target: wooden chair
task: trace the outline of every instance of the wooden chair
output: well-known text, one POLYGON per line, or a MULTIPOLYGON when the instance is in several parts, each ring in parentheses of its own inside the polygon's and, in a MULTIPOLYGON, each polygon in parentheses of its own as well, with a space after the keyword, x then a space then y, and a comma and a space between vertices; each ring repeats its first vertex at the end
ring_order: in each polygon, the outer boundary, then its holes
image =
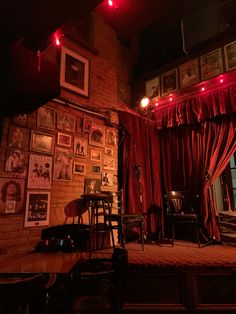
POLYGON ((171 222, 172 242, 172 246, 174 246, 175 238, 175 227, 176 223, 191 224, 193 225, 199 248, 200 248, 199 231, 199 215, 197 211, 197 205, 199 196, 198 195, 188 191, 167 191, 169 192, 165 195, 167 203, 167 218, 171 222))
POLYGON ((126 238, 127 231, 132 229, 133 228, 138 228, 142 247, 143 251, 144 249, 144 216, 141 214, 127 214, 124 212, 123 201, 123 193, 122 189, 116 192, 107 191, 103 192, 113 196, 113 198, 111 206, 112 210, 110 215, 108 214, 106 215, 106 219, 107 221, 111 221, 112 225, 112 229, 116 229, 118 232, 118 242, 123 246, 121 247, 125 248, 126 238))
POLYGON ((82 198, 78 198, 71 201, 65 206, 64 211, 66 218, 65 216, 64 224, 66 224, 68 220, 68 219, 72 219, 72 223, 74 224, 75 222, 78 223, 83 223, 83 216, 82 218, 83 213, 87 211, 84 200, 82 198), (77 218, 77 222, 76 221, 77 218))
POLYGON ((45 304, 46 298, 46 281, 42 274, 38 274, 32 277, 20 278, 0 278, 0 314, 36 314, 42 313, 45 304))

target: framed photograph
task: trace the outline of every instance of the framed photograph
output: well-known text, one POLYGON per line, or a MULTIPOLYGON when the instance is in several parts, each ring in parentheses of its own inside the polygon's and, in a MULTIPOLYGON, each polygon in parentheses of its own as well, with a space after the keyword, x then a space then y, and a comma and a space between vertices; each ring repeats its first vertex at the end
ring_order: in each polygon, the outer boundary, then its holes
POLYGON ((56 147, 55 149, 54 158, 53 178, 55 180, 67 181, 71 181, 72 177, 72 165, 73 151, 56 147))
POLYGON ((11 120, 13 123, 21 126, 26 126, 27 124, 27 114, 18 114, 20 115, 13 116, 11 120))
POLYGON ((102 186, 113 186, 113 175, 112 173, 104 172, 102 174, 102 183, 101 181, 102 186))
POLYGON ((169 71, 162 74, 161 76, 162 92, 162 96, 164 96, 174 92, 178 90, 178 72, 177 68, 174 68, 169 71))
POLYGON ((181 89, 198 83, 200 81, 199 68, 198 58, 196 58, 192 60, 179 66, 179 73, 180 87, 181 89))
POLYGON ((57 144, 63 146, 67 147, 71 147, 72 141, 72 137, 71 135, 60 132, 58 132, 57 135, 57 144))
POLYGON ((28 146, 28 132, 26 128, 23 128, 15 125, 11 125, 9 126, 8 137, 8 146, 22 149, 28 146))
POLYGON ((66 114, 57 113, 57 129, 64 131, 65 131, 73 133, 75 132, 75 118, 66 114))
POLYGON ((84 193, 87 194, 91 194, 100 193, 101 191, 101 179, 87 178, 85 180, 84 189, 84 193))
POLYGON ((98 150, 91 150, 91 158, 89 158, 93 161, 102 162, 102 152, 98 150))
POLYGON ((31 133, 30 146, 30 150, 32 151, 39 152, 47 154, 52 154, 54 145, 54 135, 42 133, 42 132, 34 130, 32 130, 31 133))
POLYGON ((85 175, 86 171, 86 164, 78 162, 75 161, 73 164, 73 173, 76 174, 85 175))
POLYGON ((87 158, 87 139, 85 138, 75 136, 74 139, 74 156, 82 158, 87 158))
POLYGON ((93 123, 93 119, 88 117, 84 117, 83 122, 83 132, 87 133, 91 133, 92 131, 93 123))
POLYGON ((83 131, 83 122, 84 118, 80 116, 81 117, 77 117, 76 122, 76 133, 77 133, 81 134, 83 131))
POLYGON ((117 144, 116 131, 112 128, 106 128, 105 131, 105 144, 109 146, 109 145, 111 146, 115 146, 117 144))
POLYGON ((108 155, 109 156, 113 156, 113 148, 109 147, 105 147, 104 150, 104 154, 108 155))
POLYGON ((91 133, 89 135, 89 144, 92 145, 100 147, 104 147, 105 138, 104 133, 104 127, 102 126, 96 125, 95 127, 94 124, 91 133))
POLYGON ((146 82, 145 84, 146 96, 147 97, 149 98, 160 97, 160 76, 158 76, 154 78, 147 81, 146 82))
POLYGON ((109 170, 114 170, 115 168, 115 162, 114 158, 106 157, 104 157, 104 169, 109 170))
POLYGON ((37 113, 37 127, 40 128, 46 129, 54 131, 55 127, 55 114, 54 109, 47 107, 41 106, 43 107, 39 107, 37 113))
POLYGON ((25 152, 21 150, 15 149, 7 149, 6 152, 5 167, 5 171, 12 174, 17 177, 26 177, 27 168, 28 162, 28 154, 25 152))
POLYGON ((215 50, 200 57, 201 71, 201 78, 203 81, 209 79, 222 73, 223 71, 223 67, 221 50, 220 48, 215 50))
POLYGON ((0 191, 1 195, 0 202, 0 214, 4 215, 7 214, 21 214, 24 206, 24 203, 25 179, 11 178, 5 178, 1 177, 0 180, 0 191))
POLYGON ((34 191, 27 191, 26 208, 24 225, 25 227, 44 226, 49 224, 50 199, 50 192, 34 191))
POLYGON ((91 168, 92 173, 97 174, 101 174, 101 165, 92 165, 92 170, 91 168))
POLYGON ((29 165, 28 178, 27 187, 30 188, 47 189, 51 187, 52 169, 52 157, 39 155, 30 155, 29 161, 29 165))
POLYGON ((89 60, 69 49, 65 47, 61 47, 61 59, 60 78, 60 82, 61 86, 79 94, 88 97, 89 93, 89 69, 90 65, 89 60))
POLYGON ((226 70, 228 71, 236 68, 236 41, 234 41, 224 46, 224 50, 225 60, 226 70))

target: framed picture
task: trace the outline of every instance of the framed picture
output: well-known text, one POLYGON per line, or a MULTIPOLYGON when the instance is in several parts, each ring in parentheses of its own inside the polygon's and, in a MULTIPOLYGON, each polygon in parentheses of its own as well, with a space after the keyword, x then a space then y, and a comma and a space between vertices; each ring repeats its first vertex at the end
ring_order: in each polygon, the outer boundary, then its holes
POLYGON ((50 200, 50 192, 34 191, 27 191, 26 208, 24 226, 27 227, 41 226, 48 225, 49 223, 50 200))
POLYGON ((53 178, 55 180, 67 181, 71 181, 72 177, 72 165, 73 151, 56 147, 55 149, 54 158, 53 178))
POLYGON ((105 143, 106 145, 115 146, 117 144, 116 133, 114 129, 110 128, 106 128, 105 131, 105 143))
POLYGON ((70 132, 74 133, 75 131, 75 118, 66 114, 57 113, 57 129, 64 131, 70 132))
POLYGON ((198 83, 200 81, 199 68, 198 58, 196 58, 192 60, 179 66, 179 73, 180 87, 181 89, 198 83))
POLYGON ((115 168, 115 162, 114 158, 106 157, 104 157, 104 169, 109 170, 114 170, 115 168))
POLYGON ((101 165, 92 165, 92 170, 91 168, 92 173, 97 174, 101 174, 101 165))
POLYGON ((74 156, 76 156, 82 158, 87 158, 87 140, 86 138, 78 137, 74 137, 74 156))
POLYGON ((92 131, 93 123, 93 119, 88 117, 84 117, 83 122, 83 132, 87 133, 91 133, 92 131))
POLYGON ((1 195, 0 204, 0 214, 4 215, 7 214, 18 214, 22 213, 23 208, 24 204, 24 199, 25 181, 24 179, 12 178, 5 178, 1 177, 0 180, 0 191, 1 195))
POLYGON ((112 173, 104 172, 102 174, 102 183, 101 181, 102 186, 113 186, 113 175, 112 173))
POLYGON ((219 74, 223 72, 223 67, 221 50, 220 48, 215 50, 200 57, 201 71, 201 78, 202 80, 206 80, 218 75, 219 74))
POLYGON ((71 147, 72 141, 72 137, 71 135, 60 132, 58 132, 57 135, 57 144, 62 146, 71 147))
POLYGON ((95 127, 94 124, 91 133, 89 135, 89 144, 92 145, 100 147, 104 147, 105 138, 104 133, 104 128, 105 127, 96 125, 95 127))
POLYGON ((171 70, 162 74, 161 76, 162 90, 162 96, 172 93, 178 90, 178 73, 177 68, 175 68, 171 70))
POLYGON ((225 60, 226 70, 228 71, 236 68, 236 41, 234 41, 224 46, 224 50, 225 60))
POLYGON ((146 80, 145 87, 146 93, 146 97, 150 98, 159 97, 160 97, 160 77, 158 76, 154 78, 147 81, 146 80))
POLYGON ((76 133, 77 133, 81 134, 83 131, 83 122, 84 118, 80 116, 81 117, 77 117, 76 122, 76 133))
POLYGON ((15 149, 7 149, 6 152, 5 166, 5 170, 6 172, 14 174, 14 176, 25 177, 26 177, 26 174, 28 162, 28 154, 21 150, 15 149))
POLYGON ((73 164, 73 173, 76 174, 85 175, 86 171, 86 164, 77 162, 75 161, 73 164))
POLYGON ((42 133, 42 132, 34 130, 31 131, 30 150, 32 151, 39 152, 47 154, 52 154, 54 145, 54 135, 42 133))
POLYGON ((9 126, 8 137, 8 146, 22 149, 28 146, 28 132, 26 128, 23 128, 15 125, 11 125, 9 126))
POLYGON ((14 123, 21 126, 26 126, 27 124, 27 114, 18 114, 20 115, 13 116, 11 120, 14 123))
POLYGON ((37 113, 37 126, 38 128, 42 128, 46 129, 51 130, 53 131, 55 128, 55 114, 54 109, 47 107, 41 106, 43 107, 39 107, 37 113))
POLYGON ((52 157, 48 156, 34 155, 30 155, 29 161, 29 165, 28 178, 27 187, 30 188, 47 189, 51 187, 52 169, 52 157))
POLYGON ((104 150, 104 154, 108 155, 109 156, 113 156, 113 148, 109 147, 105 147, 104 150))
POLYGON ((91 150, 91 158, 89 158, 93 161, 101 162, 102 160, 102 155, 101 151, 97 150, 91 150))
POLYGON ((71 50, 65 47, 61 47, 61 61, 60 78, 60 82, 61 86, 66 88, 81 95, 88 97, 89 93, 89 60, 85 58, 71 50))
POLYGON ((91 194, 100 193, 101 191, 101 179, 87 178, 85 180, 84 189, 84 193, 87 194, 91 194))

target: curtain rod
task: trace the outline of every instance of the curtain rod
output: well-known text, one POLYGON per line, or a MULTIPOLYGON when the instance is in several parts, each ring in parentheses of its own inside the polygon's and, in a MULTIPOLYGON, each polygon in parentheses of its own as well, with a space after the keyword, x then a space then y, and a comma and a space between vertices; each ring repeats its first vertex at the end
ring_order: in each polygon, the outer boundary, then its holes
POLYGON ((65 100, 57 99, 59 98, 54 98, 53 100, 54 102, 69 106, 70 107, 74 109, 76 109, 93 115, 97 116, 106 120, 109 120, 109 117, 107 115, 98 113, 94 111, 87 109, 86 109, 82 106, 74 102, 69 101, 65 100))

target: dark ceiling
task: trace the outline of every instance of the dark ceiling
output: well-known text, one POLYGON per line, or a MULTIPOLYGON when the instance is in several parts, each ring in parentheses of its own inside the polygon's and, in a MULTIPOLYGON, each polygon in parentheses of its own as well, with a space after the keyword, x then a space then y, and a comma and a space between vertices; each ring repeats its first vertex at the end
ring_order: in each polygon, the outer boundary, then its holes
POLYGON ((30 46, 33 50, 41 49, 46 46, 52 33, 70 19, 79 19, 92 10, 96 9, 110 26, 115 29, 120 39, 128 42, 131 37, 138 34, 140 41, 140 59, 135 71, 137 75, 142 74, 145 70, 148 72, 156 68, 160 67, 186 55, 186 51, 188 53, 194 51, 201 43, 205 43, 211 39, 216 43, 222 33, 235 31, 235 21, 234 17, 236 10, 236 0, 113 0, 114 8, 108 8, 107 1, 99 0, 69 0, 65 1, 55 0, 42 0, 38 1, 16 0, 12 1, 1 1, 0 8, 0 34, 2 39, 13 40, 17 38, 22 38, 26 45, 30 46), (181 21, 183 21, 184 30, 181 27, 181 21))

